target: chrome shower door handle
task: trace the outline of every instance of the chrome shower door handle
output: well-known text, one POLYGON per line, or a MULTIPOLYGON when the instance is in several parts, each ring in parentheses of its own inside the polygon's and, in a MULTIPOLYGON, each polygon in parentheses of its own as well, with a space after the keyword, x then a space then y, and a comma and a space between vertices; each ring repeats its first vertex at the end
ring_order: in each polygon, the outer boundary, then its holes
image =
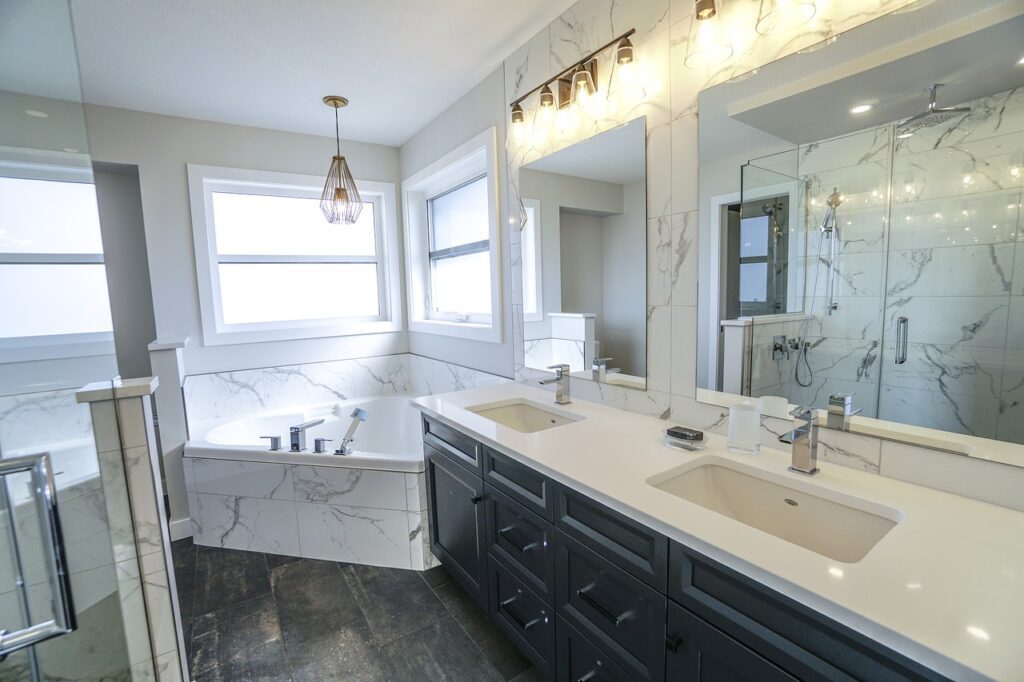
POLYGON ((27 583, 17 531, 17 517, 18 505, 12 503, 5 477, 14 474, 28 473, 30 478, 30 490, 39 532, 45 547, 44 566, 52 595, 50 612, 40 621, 18 630, 7 631, 0 622, 0 662, 11 653, 54 637, 72 632, 77 626, 71 593, 71 586, 57 508, 57 500, 49 454, 45 453, 0 460, 0 505, 8 514, 8 537, 10 544, 16 583, 15 590, 20 592, 21 610, 28 613, 28 598, 24 588, 27 583))
POLYGON ((894 360, 894 364, 899 365, 903 364, 907 361, 908 341, 908 332, 909 322, 908 318, 904 316, 900 316, 897 320, 896 327, 896 339, 894 360))

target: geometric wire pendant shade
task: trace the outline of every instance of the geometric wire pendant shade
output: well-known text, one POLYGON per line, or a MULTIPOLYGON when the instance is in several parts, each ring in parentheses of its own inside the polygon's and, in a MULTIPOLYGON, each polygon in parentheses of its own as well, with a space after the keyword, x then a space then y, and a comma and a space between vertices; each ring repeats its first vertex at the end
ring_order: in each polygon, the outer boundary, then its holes
POLYGON ((322 101, 335 109, 337 154, 333 156, 321 197, 320 208, 330 224, 355 224, 363 207, 360 195, 345 158, 340 155, 340 135, 338 125, 338 108, 348 105, 348 100, 338 96, 325 96, 322 101))

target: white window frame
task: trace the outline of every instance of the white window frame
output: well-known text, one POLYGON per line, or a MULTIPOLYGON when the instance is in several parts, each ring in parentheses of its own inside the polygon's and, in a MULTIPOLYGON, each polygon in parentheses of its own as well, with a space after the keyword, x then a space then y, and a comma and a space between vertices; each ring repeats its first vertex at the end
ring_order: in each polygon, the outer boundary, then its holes
POLYGON ((491 127, 467 141, 403 181, 402 187, 405 223, 405 246, 409 308, 409 330, 413 331, 497 343, 502 342, 502 287, 500 211, 498 196, 496 128, 491 127), (431 286, 429 200, 486 175, 488 197, 488 230, 491 282, 491 314, 460 316, 455 314, 434 312, 430 303, 431 286))
POLYGON ((211 196, 213 192, 223 192, 320 199, 324 179, 319 176, 187 164, 203 340, 205 346, 392 332, 402 331, 400 275, 395 261, 398 245, 397 209, 394 183, 356 180, 363 202, 373 203, 375 219, 376 259, 341 256, 218 256, 211 196), (229 261, 272 263, 372 262, 377 264, 379 315, 371 318, 329 318, 240 323, 225 323, 222 313, 218 263, 229 261))
MULTIPOLYGON (((524 298, 523 316, 525 322, 539 322, 545 319, 543 299, 543 265, 542 256, 543 228, 541 210, 541 203, 538 199, 522 198, 524 208, 532 210, 533 214, 533 238, 534 242, 533 257, 535 265, 534 285, 536 294, 536 312, 526 313, 525 296, 525 281, 523 290, 524 298)), ((519 240, 523 248, 522 252, 524 259, 526 254, 525 247, 519 240)), ((522 268, 524 275, 526 268, 522 268)))
MULTIPOLYGON (((115 351, 113 330, 109 331, 0 338, 0 363, 41 361, 56 359, 112 355, 115 351)), ((8 178, 89 184, 95 185, 88 155, 84 154, 5 147, 0 147, 0 176, 8 178)), ((104 253, 0 253, 0 264, 104 264, 104 253)))

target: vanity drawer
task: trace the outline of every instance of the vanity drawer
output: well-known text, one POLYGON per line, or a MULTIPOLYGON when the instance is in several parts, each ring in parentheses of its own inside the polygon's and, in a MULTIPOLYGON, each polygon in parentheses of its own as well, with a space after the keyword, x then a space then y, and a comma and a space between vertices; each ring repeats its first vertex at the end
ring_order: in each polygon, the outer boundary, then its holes
POLYGON ((664 680, 665 650, 665 621, 667 601, 664 596, 591 551, 560 531, 556 531, 556 603, 558 614, 601 648, 629 675, 640 680, 664 680))
POLYGON ((586 638, 559 616, 557 620, 557 679, 575 682, 633 682, 631 678, 605 654, 589 642, 586 638))
POLYGON ((556 496, 556 524, 559 529, 632 575, 664 593, 667 579, 668 540, 665 536, 560 484, 556 496))
POLYGON ((549 603, 554 603, 554 567, 553 526, 531 512, 515 501, 489 485, 485 483, 487 518, 487 542, 490 553, 496 556, 520 579, 549 603))
POLYGON ((945 678, 807 607, 773 591, 730 569, 673 541, 671 545, 668 593, 673 600, 759 655, 801 680, 941 680, 945 678))
POLYGON ((554 520, 554 483, 548 478, 529 467, 488 447, 484 447, 483 475, 486 481, 532 511, 542 516, 550 522, 554 520))
POLYGON ((519 580, 498 561, 492 559, 489 564, 491 603, 491 616, 501 628, 536 666, 546 673, 551 673, 555 664, 555 620, 554 609, 519 580))
POLYGON ((423 416, 423 437, 424 443, 431 446, 467 468, 479 474, 481 469, 482 446, 476 441, 462 433, 436 420, 423 416))

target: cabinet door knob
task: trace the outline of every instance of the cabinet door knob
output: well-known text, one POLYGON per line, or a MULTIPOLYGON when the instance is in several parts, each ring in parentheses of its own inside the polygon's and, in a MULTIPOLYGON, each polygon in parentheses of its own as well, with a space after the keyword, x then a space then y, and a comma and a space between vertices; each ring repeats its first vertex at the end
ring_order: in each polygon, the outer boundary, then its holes
POLYGON ((677 653, 682 645, 683 641, 681 637, 673 634, 666 637, 666 649, 672 653, 677 653))

